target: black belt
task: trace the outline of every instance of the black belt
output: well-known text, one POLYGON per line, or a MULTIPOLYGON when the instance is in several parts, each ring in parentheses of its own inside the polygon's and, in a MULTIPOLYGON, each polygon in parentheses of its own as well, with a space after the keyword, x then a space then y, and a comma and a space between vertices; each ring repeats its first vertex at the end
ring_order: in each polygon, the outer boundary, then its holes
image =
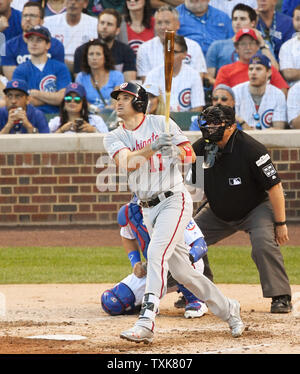
MULTIPOLYGON (((151 200, 145 201, 141 201, 140 200, 139 205, 144 208, 148 208, 153 207, 159 204, 162 200, 158 197, 155 198, 151 200)), ((162 194, 167 198, 173 195, 174 193, 172 191, 168 191, 162 194)))

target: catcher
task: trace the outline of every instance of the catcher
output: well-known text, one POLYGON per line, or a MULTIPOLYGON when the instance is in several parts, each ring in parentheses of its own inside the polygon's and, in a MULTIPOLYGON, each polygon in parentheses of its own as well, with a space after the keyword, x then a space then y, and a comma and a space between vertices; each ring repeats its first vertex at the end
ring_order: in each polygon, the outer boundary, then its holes
MULTIPOLYGON (((142 299, 145 291, 147 270, 146 272, 146 264, 141 261, 140 249, 144 257, 147 261, 147 250, 150 239, 148 232, 143 222, 143 217, 135 196, 131 202, 123 206, 118 213, 118 222, 121 227, 120 233, 122 238, 122 242, 132 266, 134 272, 129 275, 112 288, 104 292, 101 297, 101 302, 103 310, 111 315, 131 314, 139 311, 142 304, 142 299)), ((202 233, 192 218, 185 231, 185 241, 190 247, 189 257, 193 265, 199 272, 203 273, 204 266, 202 258, 207 252, 207 246, 202 233)), ((208 310, 206 304, 197 298, 182 285, 178 284, 169 273, 168 276, 168 292, 172 292, 176 291, 182 293, 186 301, 184 318, 195 318, 203 316, 208 310)))

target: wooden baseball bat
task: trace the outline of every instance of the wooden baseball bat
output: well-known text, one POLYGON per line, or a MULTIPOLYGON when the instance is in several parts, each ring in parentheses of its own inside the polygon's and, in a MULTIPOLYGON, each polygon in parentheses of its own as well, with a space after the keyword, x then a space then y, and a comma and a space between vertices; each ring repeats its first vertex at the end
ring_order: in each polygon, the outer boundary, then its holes
POLYGON ((169 127, 170 107, 170 101, 172 81, 173 72, 174 58, 174 40, 175 32, 173 31, 165 31, 164 55, 165 80, 165 85, 166 105, 165 112, 166 128, 166 132, 169 132, 169 127))

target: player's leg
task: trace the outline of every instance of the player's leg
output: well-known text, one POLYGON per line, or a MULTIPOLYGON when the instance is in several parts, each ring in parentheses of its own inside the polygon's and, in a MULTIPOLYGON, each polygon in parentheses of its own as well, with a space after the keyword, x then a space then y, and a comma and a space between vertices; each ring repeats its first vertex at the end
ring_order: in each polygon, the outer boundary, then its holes
POLYGON ((263 296, 267 298, 272 298, 271 312, 276 313, 286 313, 291 311, 291 290, 288 277, 285 269, 283 257, 280 248, 275 238, 273 213, 269 201, 261 204, 251 212, 243 223, 242 228, 249 233, 252 246, 252 251, 251 256, 257 267, 259 273, 263 296), (282 300, 278 299, 279 295, 282 300))
POLYGON ((173 255, 169 261, 170 271, 173 277, 181 283, 198 298, 204 301, 210 310, 218 317, 229 324, 233 337, 237 337, 241 335, 244 329, 244 325, 240 317, 240 304, 235 300, 228 299, 217 287, 217 286, 206 277, 192 267, 186 255, 184 246, 181 243, 177 245, 173 255))
MULTIPOLYGON (((147 277, 146 288, 140 315, 138 320, 133 328, 121 333, 121 337, 129 340, 138 342, 142 341, 147 343, 152 341, 153 337, 154 323, 160 300, 167 291, 167 286, 168 262, 174 251, 177 241, 184 241, 184 231, 191 218, 193 205, 189 194, 181 193, 176 193, 155 207, 150 209, 144 209, 144 220, 151 238, 148 250, 147 277)), ((188 248, 185 244, 187 259, 188 257, 188 248)))
MULTIPOLYGON (((217 218, 214 214, 207 203, 196 215, 194 218, 195 221, 201 230, 204 236, 207 246, 214 244, 223 239, 233 234, 238 231, 225 222, 217 218)), ((203 259, 205 266, 204 271, 204 275, 212 281, 213 281, 213 274, 209 264, 208 257, 206 254, 203 259)))

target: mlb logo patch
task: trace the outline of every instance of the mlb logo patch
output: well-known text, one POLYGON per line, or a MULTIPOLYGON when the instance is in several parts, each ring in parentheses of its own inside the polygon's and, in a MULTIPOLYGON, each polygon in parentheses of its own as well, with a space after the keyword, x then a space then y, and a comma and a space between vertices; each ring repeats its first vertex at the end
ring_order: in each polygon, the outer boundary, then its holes
POLYGON ((235 177, 237 178, 229 178, 229 185, 232 186, 241 185, 242 183, 241 178, 239 177, 235 177))
POLYGON ((266 166, 262 168, 263 171, 266 176, 269 177, 270 177, 277 173, 276 172, 274 165, 271 163, 266 166))

